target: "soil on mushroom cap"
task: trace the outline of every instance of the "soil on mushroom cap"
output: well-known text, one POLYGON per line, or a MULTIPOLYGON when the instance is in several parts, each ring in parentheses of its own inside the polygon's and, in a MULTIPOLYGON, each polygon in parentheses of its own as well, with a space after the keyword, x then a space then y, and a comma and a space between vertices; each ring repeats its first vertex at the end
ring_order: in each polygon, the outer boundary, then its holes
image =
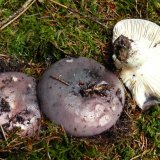
POLYGON ((5 59, 6 58, 0 58, 0 72, 15 71, 21 71, 23 67, 27 65, 27 63, 23 62, 13 58, 9 58, 5 59))
POLYGON ((91 95, 95 94, 99 95, 103 97, 107 97, 109 96, 111 91, 113 90, 113 86, 109 84, 99 84, 95 82, 96 83, 85 83, 81 82, 80 81, 79 86, 81 86, 81 87, 80 91, 79 91, 82 97, 87 97, 91 95))
POLYGON ((0 102, 0 110, 1 114, 3 112, 10 112, 10 106, 8 102, 3 98, 2 98, 0 102))

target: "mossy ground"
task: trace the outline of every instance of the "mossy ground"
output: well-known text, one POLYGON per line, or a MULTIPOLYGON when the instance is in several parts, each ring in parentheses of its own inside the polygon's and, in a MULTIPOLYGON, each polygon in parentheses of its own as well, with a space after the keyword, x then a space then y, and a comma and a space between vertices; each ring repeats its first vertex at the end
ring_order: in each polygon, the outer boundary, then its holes
MULTIPOLYGON (((111 40, 112 38, 112 30, 115 23, 124 18, 141 18, 150 20, 160 25, 160 4, 159 0, 84 0, 56 0, 60 3, 73 9, 74 12, 68 10, 53 3, 49 0, 37 1, 19 18, 10 25, 0 32, 0 46, 1 62, 0 66, 2 71, 15 70, 22 71, 35 77, 38 78, 45 69, 52 63, 66 56, 83 56, 92 58, 111 68, 112 64, 107 62, 112 52, 111 40), (9 62, 10 56, 14 59, 9 62), (103 24, 96 23, 97 20, 103 24)), ((109 131, 97 136, 89 138, 76 138, 67 136, 62 127, 58 127, 45 118, 42 121, 42 128, 39 136, 29 139, 22 139, 17 137, 11 133, 8 137, 8 141, 0 140, 0 157, 3 159, 15 160, 26 159, 34 160, 55 159, 59 160, 82 159, 87 160, 91 159, 122 160, 137 160, 141 159, 146 160, 158 160, 160 156, 160 107, 156 106, 145 112, 140 111, 135 105, 133 101, 128 97, 126 101, 126 105, 123 113, 120 119, 114 127, 109 131)), ((2 21, 15 12, 26 0, 0 0, 0 20, 2 21)))

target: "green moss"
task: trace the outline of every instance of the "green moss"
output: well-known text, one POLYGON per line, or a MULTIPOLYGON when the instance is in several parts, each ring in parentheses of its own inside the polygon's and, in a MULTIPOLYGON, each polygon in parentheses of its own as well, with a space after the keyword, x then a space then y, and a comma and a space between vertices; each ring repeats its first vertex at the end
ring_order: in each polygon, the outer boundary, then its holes
POLYGON ((145 133, 145 135, 149 137, 149 138, 153 140, 152 141, 156 147, 160 149, 160 110, 159 106, 156 106, 156 107, 152 109, 148 112, 146 114, 142 114, 142 115, 138 122, 139 122, 138 125, 141 131, 145 133))

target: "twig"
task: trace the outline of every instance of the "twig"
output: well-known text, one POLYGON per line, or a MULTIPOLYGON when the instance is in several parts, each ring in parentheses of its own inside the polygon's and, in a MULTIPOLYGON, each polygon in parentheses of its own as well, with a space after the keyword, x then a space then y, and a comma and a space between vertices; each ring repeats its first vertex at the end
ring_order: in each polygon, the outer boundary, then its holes
POLYGON ((8 25, 12 23, 17 19, 24 13, 25 13, 25 10, 26 12, 35 1, 36 3, 36 0, 27 0, 22 6, 21 8, 20 8, 6 19, 1 22, 0 23, 0 31, 7 27, 8 25))
POLYGON ((139 158, 140 156, 141 158, 141 154, 140 154, 136 156, 130 159, 130 160, 134 160, 139 158))
POLYGON ((60 82, 68 86, 71 85, 67 82, 66 82, 63 80, 57 77, 53 76, 50 75, 51 78, 60 82))
MULTIPOLYGON (((47 148, 47 151, 47 155, 49 160, 53 160, 52 159, 48 150, 47 148)), ((49 147, 49 142, 51 141, 48 141, 47 143, 47 147, 48 149, 49 147)))
POLYGON ((136 6, 135 4, 135 9, 138 14, 140 17, 141 19, 142 17, 141 12, 138 11, 138 0, 135 0, 136 6))
POLYGON ((49 160, 51 160, 51 155, 50 157, 49 151, 47 151, 47 155, 49 160))
POLYGON ((107 29, 107 26, 106 25, 102 23, 98 20, 95 18, 88 16, 77 11, 62 4, 53 0, 47 0, 49 1, 53 3, 54 3, 54 4, 66 9, 71 12, 78 14, 83 17, 92 21, 102 26, 106 29, 107 29))
POLYGON ((69 56, 73 56, 72 55, 66 52, 55 44, 56 43, 50 42, 53 46, 54 47, 65 55, 69 56))
POLYGON ((4 138, 5 140, 6 142, 7 140, 6 135, 2 125, 0 125, 1 130, 4 138))

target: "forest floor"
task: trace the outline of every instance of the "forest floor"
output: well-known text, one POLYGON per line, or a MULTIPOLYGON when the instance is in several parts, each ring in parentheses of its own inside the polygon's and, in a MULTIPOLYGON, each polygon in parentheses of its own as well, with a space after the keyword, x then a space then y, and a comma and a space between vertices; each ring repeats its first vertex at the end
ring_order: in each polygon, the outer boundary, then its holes
MULTIPOLYGON (((78 57, 82 56, 95 59, 107 67, 112 68, 112 64, 108 62, 109 58, 112 53, 112 33, 114 25, 119 21, 126 18, 140 18, 152 21, 160 25, 160 0, 69 0, 32 0, 33 2, 23 14, 3 29, 0 30, 0 72, 11 71, 20 71, 32 76, 38 80, 43 71, 52 63, 65 57, 70 56, 78 57)), ((102 134, 93 137, 85 138, 77 138, 68 136, 65 132, 63 128, 56 125, 51 122, 44 117, 41 123, 42 127, 39 136, 31 138, 21 138, 13 134, 7 135, 7 141, 1 137, 0 142, 0 159, 17 160, 42 160, 46 159, 69 160, 104 160, 158 160, 160 157, 160 107, 156 106, 144 112, 138 108, 130 97, 127 97, 123 113, 115 126, 102 134)), ((24 4, 26 0, 0 0, 0 28, 3 26, 2 22, 19 9, 24 4)))

